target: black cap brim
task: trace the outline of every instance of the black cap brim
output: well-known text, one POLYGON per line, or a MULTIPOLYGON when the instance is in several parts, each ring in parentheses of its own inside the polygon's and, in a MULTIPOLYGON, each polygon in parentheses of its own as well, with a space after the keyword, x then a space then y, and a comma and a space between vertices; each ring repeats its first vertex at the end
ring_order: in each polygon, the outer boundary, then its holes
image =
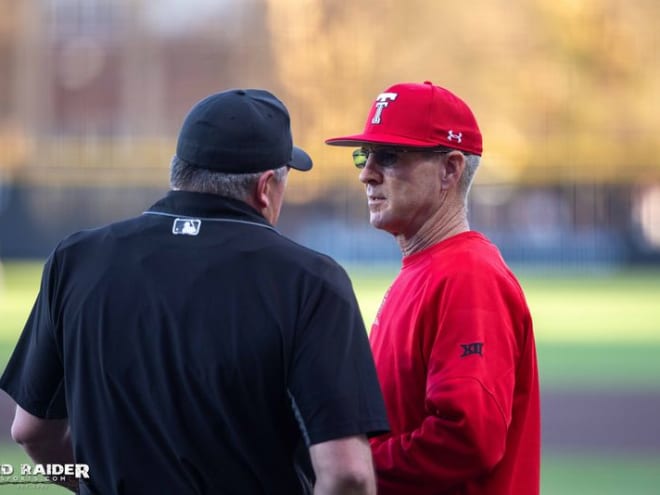
POLYGON ((313 165, 312 159, 305 151, 300 148, 293 146, 292 153, 292 157, 291 161, 288 165, 292 168, 302 171, 307 171, 311 169, 313 165))

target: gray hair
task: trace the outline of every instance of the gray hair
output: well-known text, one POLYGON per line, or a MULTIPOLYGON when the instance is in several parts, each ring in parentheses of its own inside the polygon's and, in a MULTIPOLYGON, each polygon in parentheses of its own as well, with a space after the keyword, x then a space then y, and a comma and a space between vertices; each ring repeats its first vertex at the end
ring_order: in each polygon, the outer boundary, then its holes
POLYGON ((463 195, 466 202, 467 202, 467 197, 473 183, 476 172, 480 162, 480 156, 471 154, 464 153, 466 164, 458 185, 459 186, 459 190, 463 195))
MULTIPOLYGON (((263 171, 254 173, 236 174, 219 172, 194 166, 175 155, 172 159, 170 167, 170 185, 171 189, 214 194, 243 201, 247 199, 255 187, 263 171)), ((275 179, 280 183, 286 175, 287 166, 274 169, 275 179)))

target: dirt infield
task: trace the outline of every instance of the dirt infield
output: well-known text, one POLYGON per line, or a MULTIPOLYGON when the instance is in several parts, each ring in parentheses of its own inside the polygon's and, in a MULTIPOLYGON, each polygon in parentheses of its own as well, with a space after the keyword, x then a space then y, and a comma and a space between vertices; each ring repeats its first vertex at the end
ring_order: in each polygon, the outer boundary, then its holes
MULTIPOLYGON (((596 451, 602 454, 611 453, 630 453, 660 455, 660 393, 625 391, 610 392, 549 390, 542 393, 543 449, 554 452, 579 453, 585 451, 596 451)), ((4 392, 0 392, 0 442, 10 442, 10 426, 14 411, 14 403, 4 392)))

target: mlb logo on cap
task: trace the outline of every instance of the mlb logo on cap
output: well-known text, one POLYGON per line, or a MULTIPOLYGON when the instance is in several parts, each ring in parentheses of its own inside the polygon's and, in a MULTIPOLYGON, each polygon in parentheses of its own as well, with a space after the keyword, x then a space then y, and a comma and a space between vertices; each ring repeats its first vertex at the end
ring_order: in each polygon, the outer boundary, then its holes
POLYGON ((482 155, 482 136, 473 113, 465 102, 448 90, 426 81, 422 84, 416 83, 403 83, 392 86, 377 96, 371 109, 362 133, 325 140, 328 145, 349 146, 359 146, 365 144, 377 144, 424 148, 441 147, 454 148, 471 154, 482 155))

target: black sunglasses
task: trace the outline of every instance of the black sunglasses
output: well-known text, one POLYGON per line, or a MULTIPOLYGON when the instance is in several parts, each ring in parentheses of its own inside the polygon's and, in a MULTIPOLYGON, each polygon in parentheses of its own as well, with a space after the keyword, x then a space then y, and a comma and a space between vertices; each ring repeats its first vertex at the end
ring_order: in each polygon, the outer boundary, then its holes
POLYGON ((359 169, 363 169, 366 165, 369 156, 373 156, 376 163, 383 168, 389 168, 394 166, 398 160, 398 153, 415 152, 427 152, 444 154, 449 153, 454 150, 448 149, 404 148, 396 148, 384 147, 372 150, 365 148, 361 148, 357 149, 352 153, 354 165, 359 169))

